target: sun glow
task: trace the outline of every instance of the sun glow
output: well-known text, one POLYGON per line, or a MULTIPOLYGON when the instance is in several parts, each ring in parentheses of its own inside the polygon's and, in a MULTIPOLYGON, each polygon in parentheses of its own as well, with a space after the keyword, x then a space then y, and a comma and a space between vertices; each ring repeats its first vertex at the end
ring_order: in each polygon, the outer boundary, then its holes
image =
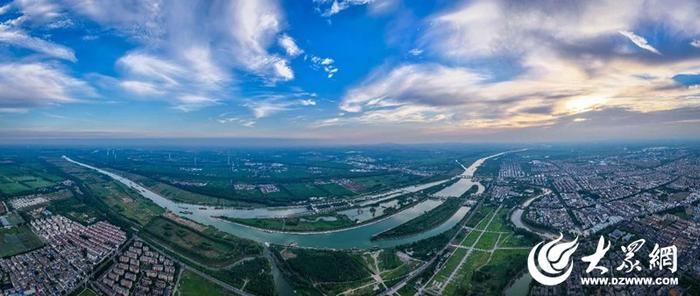
POLYGON ((608 97, 602 96, 584 96, 580 97, 576 97, 568 100, 564 103, 564 108, 563 113, 574 114, 589 111, 601 106, 608 100, 608 97))

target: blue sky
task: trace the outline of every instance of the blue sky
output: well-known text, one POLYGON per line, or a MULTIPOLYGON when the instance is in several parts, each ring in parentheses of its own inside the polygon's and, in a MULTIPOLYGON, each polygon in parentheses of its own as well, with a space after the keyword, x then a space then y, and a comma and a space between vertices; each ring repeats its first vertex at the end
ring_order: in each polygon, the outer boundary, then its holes
POLYGON ((98 1, 94 0, 34 1, 0 1, 0 134, 5 138, 126 138, 223 137, 320 139, 342 143, 409 142, 551 141, 562 140, 676 138, 697 138, 700 122, 700 4, 693 0, 651 1, 533 1, 400 1, 396 0, 222 1, 98 1))

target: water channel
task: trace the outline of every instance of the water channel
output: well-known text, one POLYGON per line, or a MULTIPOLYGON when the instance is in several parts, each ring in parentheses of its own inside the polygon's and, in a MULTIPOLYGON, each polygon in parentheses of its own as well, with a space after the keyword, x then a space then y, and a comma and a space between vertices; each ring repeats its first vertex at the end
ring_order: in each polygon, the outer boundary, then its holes
MULTIPOLYGON (((281 245, 296 244, 300 247, 330 249, 342 249, 388 248, 417 241, 437 235, 448 230, 458 223, 470 211, 469 207, 462 207, 447 220, 437 227, 421 233, 401 238, 375 241, 370 240, 372 236, 395 227, 421 215, 440 204, 440 200, 428 199, 413 206, 383 219, 354 227, 339 230, 322 232, 294 233, 265 230, 251 227, 215 218, 215 216, 224 216, 244 218, 261 217, 281 217, 305 211, 305 208, 293 208, 273 209, 269 208, 249 209, 218 208, 175 202, 149 190, 131 180, 111 172, 76 161, 64 156, 66 160, 106 175, 123 184, 135 190, 144 197, 152 201, 158 205, 177 214, 202 224, 213 226, 220 230, 236 236, 253 240, 262 243, 269 243, 281 245)), ((499 156, 508 152, 502 152, 478 160, 471 164, 460 177, 470 182, 462 182, 467 191, 473 184, 479 186, 479 193, 483 192, 483 185, 474 181, 472 177, 477 168, 488 159, 499 156)), ((448 180, 411 186, 395 190, 393 194, 419 191, 427 185, 434 186, 448 180)))

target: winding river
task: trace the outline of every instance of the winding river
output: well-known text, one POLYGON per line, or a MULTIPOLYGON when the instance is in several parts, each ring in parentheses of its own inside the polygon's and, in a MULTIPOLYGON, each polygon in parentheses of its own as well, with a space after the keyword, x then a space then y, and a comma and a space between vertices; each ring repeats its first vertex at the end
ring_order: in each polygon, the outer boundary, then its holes
MULTIPOLYGON (((234 235, 263 243, 266 242, 280 245, 296 243, 299 247, 329 249, 374 248, 388 248, 417 241, 437 235, 448 230, 458 223, 469 211, 470 207, 462 207, 446 221, 434 228, 424 232, 410 236, 387 240, 371 241, 372 236, 395 227, 421 215, 440 204, 438 200, 428 199, 400 212, 374 222, 358 226, 334 231, 302 233, 276 232, 259 229, 219 219, 213 216, 225 216, 245 218, 260 217, 282 217, 306 211, 306 208, 258 209, 246 209, 218 208, 175 202, 149 190, 129 179, 105 170, 85 164, 63 156, 64 159, 75 164, 91 169, 108 176, 121 183, 135 190, 158 205, 177 214, 202 224, 213 226, 220 230, 234 235), (182 214, 183 211, 192 212, 191 214, 182 214)), ((468 186, 465 191, 473 185, 478 185, 477 195, 483 191, 484 186, 471 178, 478 167, 490 158, 496 157, 509 152, 503 152, 479 159, 470 165, 460 177, 464 180, 461 185, 468 186)), ((390 195, 414 192, 449 181, 445 180, 412 186, 395 190, 390 195)))

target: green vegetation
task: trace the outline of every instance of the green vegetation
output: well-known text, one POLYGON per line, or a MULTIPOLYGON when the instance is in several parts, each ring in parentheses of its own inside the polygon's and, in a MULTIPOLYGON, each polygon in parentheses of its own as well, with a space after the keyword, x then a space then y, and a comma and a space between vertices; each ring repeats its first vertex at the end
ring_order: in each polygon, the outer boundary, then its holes
POLYGON ((481 237, 477 243, 474 247, 479 249, 483 249, 486 250, 494 248, 496 244, 497 239, 498 241, 499 234, 490 232, 484 232, 481 237))
POLYGON ((8 257, 27 252, 38 248, 44 245, 44 244, 39 237, 35 235, 27 225, 23 225, 21 226, 13 227, 9 229, 0 229, 0 258, 8 257))
POLYGON ((178 285, 178 296, 226 296, 235 295, 235 294, 208 280, 191 271, 187 270, 182 273, 182 275, 178 285))
POLYGON ((6 156, 0 159, 0 194, 4 195, 11 196, 33 193, 40 189, 53 186, 62 181, 61 177, 56 175, 44 165, 43 161, 37 158, 30 158, 6 156))
POLYGON ((233 264, 247 256, 257 256, 261 254, 262 248, 254 242, 233 237, 233 236, 222 234, 212 228, 208 228, 204 231, 199 231, 180 224, 164 217, 157 217, 150 222, 143 230, 141 234, 146 238, 150 238, 162 245, 164 245, 185 257, 189 258, 203 265, 211 267, 225 267, 233 264))
POLYGON ((69 198, 65 199, 57 200, 51 202, 46 208, 54 214, 58 214, 79 222, 85 225, 90 224, 105 218, 103 213, 93 206, 87 204, 76 198, 69 198))
POLYGON ((472 276, 476 270, 488 263, 490 252, 476 251, 475 249, 460 268, 453 278, 451 282, 446 285, 444 292, 445 295, 463 295, 467 293, 471 284, 473 283, 472 276))
POLYGON ((471 230, 466 237, 461 243, 462 246, 467 247, 472 247, 476 242, 478 238, 482 235, 482 231, 476 230, 471 230))
POLYGON ((337 251, 328 251, 304 249, 276 248, 275 255, 281 263, 280 266, 292 285, 299 293, 307 295, 330 294, 334 295, 349 289, 361 286, 372 281, 370 269, 366 266, 366 262, 362 254, 337 251))
POLYGON ((489 225, 487 229, 488 231, 499 232, 505 232, 510 231, 510 229, 507 225, 509 211, 503 208, 502 209, 498 211, 493 219, 489 225))
POLYGON ((89 288, 86 288, 80 292, 77 296, 98 296, 98 294, 96 292, 89 288))
POLYGON ((437 207, 405 223, 374 236, 372 239, 388 239, 410 235, 422 232, 433 228, 441 224, 447 220, 458 210, 461 205, 461 199, 453 198, 447 200, 437 207))
POLYGON ((498 250, 493 253, 488 264, 476 270, 472 276, 471 281, 472 285, 471 290, 476 292, 476 294, 493 295, 500 295, 497 291, 501 291, 508 283, 509 281, 521 271, 526 262, 527 255, 529 251, 525 249, 520 250, 498 250))
POLYGON ((115 181, 104 182, 88 185, 97 196, 101 197, 104 202, 125 217, 141 225, 145 225, 155 217, 160 216, 164 211, 163 209, 151 201, 142 197, 137 193, 123 185, 115 181))
POLYGON ((395 188, 406 185, 454 176, 461 170, 453 161, 459 159, 468 162, 483 154, 483 151, 452 147, 437 149, 383 147, 379 148, 364 148, 360 151, 350 151, 346 149, 248 149, 201 151, 147 150, 134 149, 102 150, 90 150, 88 154, 78 150, 72 150, 66 153, 74 159, 99 167, 141 176, 140 183, 153 190, 174 200, 203 204, 242 205, 287 205, 291 202, 317 197, 337 198, 395 188), (392 167, 415 171, 423 174, 413 174, 400 170, 377 169, 369 172, 360 168, 369 164, 379 167, 392 167), (260 190, 259 185, 273 184, 278 189, 265 193, 260 190), (237 184, 243 185, 238 190, 233 186, 237 184))
POLYGON ((250 292, 256 295, 274 295, 274 289, 273 278, 271 274, 271 267, 269 261, 263 257, 257 257, 253 259, 242 261, 228 268, 207 272, 217 278, 233 286, 250 292))
POLYGON ((459 264, 464 256, 467 254, 467 249, 461 248, 457 248, 448 259, 439 272, 435 275, 434 280, 435 282, 444 283, 448 280, 450 275, 455 271, 455 269, 459 267, 459 264))
POLYGON ((286 260, 287 265, 293 270, 305 275, 311 280, 318 282, 342 282, 358 280, 369 276, 369 272, 364 266, 358 255, 337 251, 328 251, 297 249, 286 251, 293 253, 295 257, 286 260))
POLYGON ((220 217, 220 218, 237 223, 259 228, 286 231, 297 231, 301 232, 306 231, 320 231, 344 228, 355 225, 354 221, 350 220, 347 216, 338 214, 320 214, 311 216, 284 218, 265 218, 247 219, 224 217, 220 217))
POLYGON ((174 201, 185 203, 208 205, 233 206, 245 206, 250 205, 243 203, 230 201, 230 200, 214 197, 193 192, 162 182, 138 174, 112 169, 108 169, 109 171, 127 178, 160 195, 174 201))
POLYGON ((425 287, 443 295, 499 295, 510 279, 517 275, 524 268, 526 258, 532 243, 532 237, 516 234, 507 222, 509 210, 502 208, 480 207, 466 223, 476 228, 469 229, 465 235, 459 235, 454 243, 461 245, 446 260, 442 268, 425 287))

